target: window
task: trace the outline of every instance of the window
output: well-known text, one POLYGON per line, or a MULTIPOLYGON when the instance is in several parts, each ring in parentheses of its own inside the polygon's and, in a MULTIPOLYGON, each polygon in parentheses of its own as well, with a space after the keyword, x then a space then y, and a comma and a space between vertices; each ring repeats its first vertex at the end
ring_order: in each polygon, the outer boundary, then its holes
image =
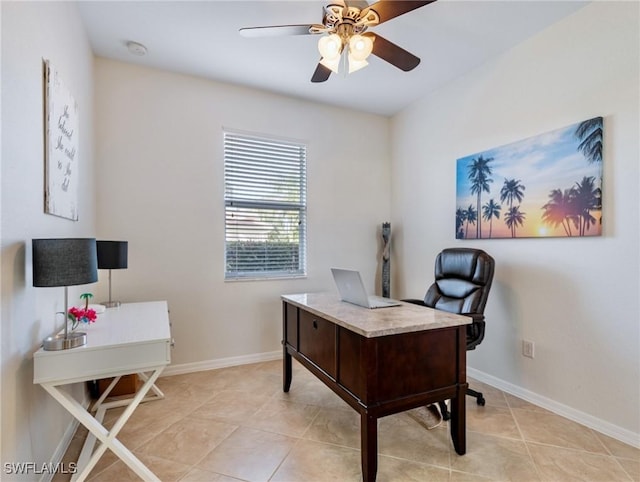
POLYGON ((299 143, 236 133, 226 131, 224 135, 225 219, 225 279, 267 278, 304 276, 306 272, 306 146, 299 143))

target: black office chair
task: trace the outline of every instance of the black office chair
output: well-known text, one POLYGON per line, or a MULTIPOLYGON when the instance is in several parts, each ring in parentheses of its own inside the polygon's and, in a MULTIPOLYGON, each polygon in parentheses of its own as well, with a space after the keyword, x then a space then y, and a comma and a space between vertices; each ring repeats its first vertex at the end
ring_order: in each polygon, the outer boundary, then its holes
MULTIPOLYGON (((445 311, 470 316, 473 320, 467 328, 467 350, 473 350, 484 338, 485 330, 484 311, 494 274, 494 259, 483 250, 467 248, 448 248, 439 253, 435 262, 435 281, 427 291, 424 300, 408 299, 404 301, 445 311)), ((476 398, 478 405, 485 406, 485 400, 482 393, 468 388, 466 393, 476 398)), ((448 420, 450 416, 444 401, 438 403, 444 420, 448 420)))

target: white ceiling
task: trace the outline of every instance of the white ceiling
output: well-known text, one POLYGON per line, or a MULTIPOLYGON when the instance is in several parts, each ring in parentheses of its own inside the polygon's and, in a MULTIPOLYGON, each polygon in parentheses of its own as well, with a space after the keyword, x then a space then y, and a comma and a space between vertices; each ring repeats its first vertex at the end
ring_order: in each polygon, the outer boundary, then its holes
POLYGON ((369 66, 348 76, 333 74, 327 82, 316 84, 309 82, 319 59, 316 36, 245 38, 237 34, 240 27, 321 23, 323 6, 330 2, 313 0, 283 1, 234 1, 83 1, 78 4, 94 52, 98 56, 266 90, 292 96, 384 115, 393 115, 428 92, 500 54, 585 5, 584 1, 532 1, 440 0, 375 27, 373 31, 422 58, 420 65, 411 72, 404 72, 376 57, 371 57, 369 66), (129 39, 144 44, 148 50, 147 56, 138 57, 129 53, 125 45, 129 39))

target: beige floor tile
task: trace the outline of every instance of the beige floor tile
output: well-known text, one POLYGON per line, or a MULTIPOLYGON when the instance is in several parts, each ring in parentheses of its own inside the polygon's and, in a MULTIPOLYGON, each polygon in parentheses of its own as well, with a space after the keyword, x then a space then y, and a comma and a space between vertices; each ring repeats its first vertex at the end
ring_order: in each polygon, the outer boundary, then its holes
POLYGON ((580 481, 589 482, 593 481, 620 482, 630 482, 629 476, 619 465, 614 457, 561 448, 528 443, 529 450, 543 481, 547 482, 576 482, 580 481))
POLYGON ((303 440, 296 445, 270 480, 274 482, 292 482, 296 481, 313 482, 335 481, 344 482, 358 482, 362 481, 361 468, 361 456, 358 450, 303 440))
POLYGON ((282 376, 262 369, 262 363, 231 367, 217 370, 217 374, 214 380, 217 385, 223 384, 225 389, 244 391, 252 391, 271 396, 278 390, 282 391, 282 376))
POLYGON ((232 425, 222 422, 191 418, 187 417, 177 422, 145 444, 139 448, 139 452, 192 466, 198 462, 221 442, 237 429, 237 425, 232 425))
POLYGON ((188 384, 197 387, 205 387, 205 389, 214 389, 225 388, 226 379, 220 377, 226 369, 214 369, 210 370, 206 370, 164 377, 160 377, 158 381, 161 390, 165 383, 188 384))
POLYGON ((524 442, 500 437, 472 432, 467 432, 467 450, 464 456, 452 455, 451 468, 454 470, 489 478, 494 480, 520 482, 538 481, 536 470, 524 442))
POLYGON ((319 412, 306 432, 303 437, 310 440, 349 447, 356 449, 360 449, 360 417, 358 413, 350 408, 344 409, 336 409, 320 408, 319 412))
POLYGON ((527 410, 545 413, 551 413, 545 409, 522 399, 509 394, 505 393, 505 397, 510 408, 516 409, 527 410))
POLYGON ((206 403, 202 405, 191 413, 191 417, 212 420, 217 420, 238 425, 250 418, 253 415, 266 403, 270 400, 270 397, 259 392, 252 392, 232 390, 223 390, 206 403))
POLYGON ((266 403, 256 412, 242 423, 243 426, 249 427, 295 437, 301 437, 309 427, 321 408, 317 406, 290 402, 277 399, 272 399, 266 403))
POLYGON ((219 390, 232 389, 238 389, 243 386, 246 387, 250 385, 254 379, 252 375, 256 368, 256 364, 245 365, 223 368, 202 371, 173 376, 168 378, 174 378, 176 383, 187 383, 199 387, 213 394, 219 390))
MULTIPOLYGON (((297 361, 293 360, 293 382, 289 393, 282 392, 282 361, 266 362, 161 378, 157 383, 167 399, 140 405, 117 437, 164 481, 213 482, 265 481, 272 477, 274 482, 309 482, 361 480, 360 463, 360 416, 297 361)), ((459 457, 453 449, 447 421, 428 431, 425 408, 383 418, 378 421, 378 482, 444 481, 457 482, 516 481, 521 482, 586 481, 590 482, 631 481, 640 482, 640 450, 598 433, 518 398, 471 379, 470 385, 484 393, 488 404, 479 407, 472 398, 467 397, 467 454, 459 457)), ((108 450, 90 475, 90 480, 127 481, 139 478, 108 450)), ((67 464, 77 459, 87 430, 80 428, 63 459, 67 464)), ((105 426, 112 427, 124 408, 107 411, 105 426)), ((55 474, 53 482, 68 482, 71 474, 55 474)))
MULTIPOLYGON (((147 415, 136 418, 136 412, 134 414, 117 435, 117 439, 132 451, 151 440, 166 427, 170 425, 172 420, 181 418, 176 416, 172 417, 164 417, 161 415, 157 420, 149 419, 147 415)), ((90 474, 96 474, 104 470, 119 461, 118 457, 108 449, 101 457, 90 474)), ((118 413, 118 417, 109 416, 105 417, 104 425, 107 429, 111 429, 121 413, 122 409, 115 409, 118 413)), ((156 401, 148 403, 160 403, 164 401, 156 401)), ((97 441, 96 448, 101 444, 97 441)))
POLYGON ((252 482, 267 481, 279 466, 295 444, 297 439, 292 438, 281 435, 248 428, 240 427, 222 442, 201 461, 197 464, 198 468, 252 482))
MULTIPOLYGON (((462 472, 455 471, 451 471, 450 482, 486 482, 493 481, 493 479, 475 474, 471 474, 462 472)), ((528 482, 524 480, 520 482, 528 482)))
POLYGON ((449 482, 449 470, 446 469, 386 456, 379 456, 378 461, 377 482, 449 482))
POLYGON ((544 413, 518 409, 512 409, 513 414, 524 437, 525 441, 545 444, 603 454, 607 454, 606 449, 590 429, 560 416, 549 412, 544 413))
POLYGON ((347 403, 316 378, 305 377, 298 377, 294 374, 292 383, 289 392, 284 392, 280 389, 274 396, 277 398, 294 402, 331 408, 351 409, 347 403))
POLYGON ((483 407, 471 408, 467 410, 467 430, 477 432, 511 438, 517 439, 521 440, 521 436, 511 411, 509 408, 504 408, 488 405, 483 407))
POLYGON ((617 461, 634 482, 640 482, 640 460, 636 459, 616 458, 617 461))
POLYGON ((405 413, 402 413, 378 419, 378 440, 379 454, 396 457, 449 469, 450 450, 452 446, 449 432, 446 426, 441 426, 429 431, 414 419, 405 413))
POLYGON ((600 433, 594 432, 596 436, 605 446, 611 454, 617 457, 625 458, 640 461, 640 449, 624 443, 600 433))
POLYGON ((180 482, 238 482, 240 479, 233 478, 219 474, 207 471, 197 468, 192 468, 185 476, 180 479, 180 482))
POLYGON ((166 399, 172 400, 176 399, 195 402, 201 404, 206 402, 216 395, 217 392, 213 390, 210 386, 200 385, 186 381, 178 376, 173 376, 159 379, 156 384, 160 390, 164 393, 166 399))
MULTIPOLYGON (((143 454, 134 453, 162 482, 178 482, 189 470, 189 466, 143 454)), ((91 482, 112 482, 116 481, 121 482, 139 482, 140 478, 128 467, 122 461, 118 461, 101 472, 95 475, 91 475, 88 480, 91 482)))
MULTIPOLYGON (((118 434, 117 437, 128 449, 134 450, 151 439, 174 423, 181 419, 194 409, 192 402, 175 399, 165 399, 145 403, 139 406, 118 434)), ((113 427, 123 410, 122 408, 112 410, 108 411, 105 417, 104 425, 109 431, 113 427)))
POLYGON ((283 369, 283 361, 280 359, 271 361, 258 363, 254 365, 254 369, 256 374, 262 374, 271 375, 282 381, 283 369))

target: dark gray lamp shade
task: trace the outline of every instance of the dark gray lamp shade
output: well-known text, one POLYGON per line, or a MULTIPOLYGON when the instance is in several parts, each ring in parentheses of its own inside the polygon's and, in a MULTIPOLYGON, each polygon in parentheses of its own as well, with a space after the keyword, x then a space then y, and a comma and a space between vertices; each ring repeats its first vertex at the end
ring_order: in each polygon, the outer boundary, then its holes
POLYGON ((58 239, 32 239, 33 274, 33 287, 54 287, 80 285, 97 282, 97 251, 95 238, 62 238, 58 239))
POLYGON ((99 269, 126 269, 128 261, 128 241, 97 241, 97 261, 99 269))

